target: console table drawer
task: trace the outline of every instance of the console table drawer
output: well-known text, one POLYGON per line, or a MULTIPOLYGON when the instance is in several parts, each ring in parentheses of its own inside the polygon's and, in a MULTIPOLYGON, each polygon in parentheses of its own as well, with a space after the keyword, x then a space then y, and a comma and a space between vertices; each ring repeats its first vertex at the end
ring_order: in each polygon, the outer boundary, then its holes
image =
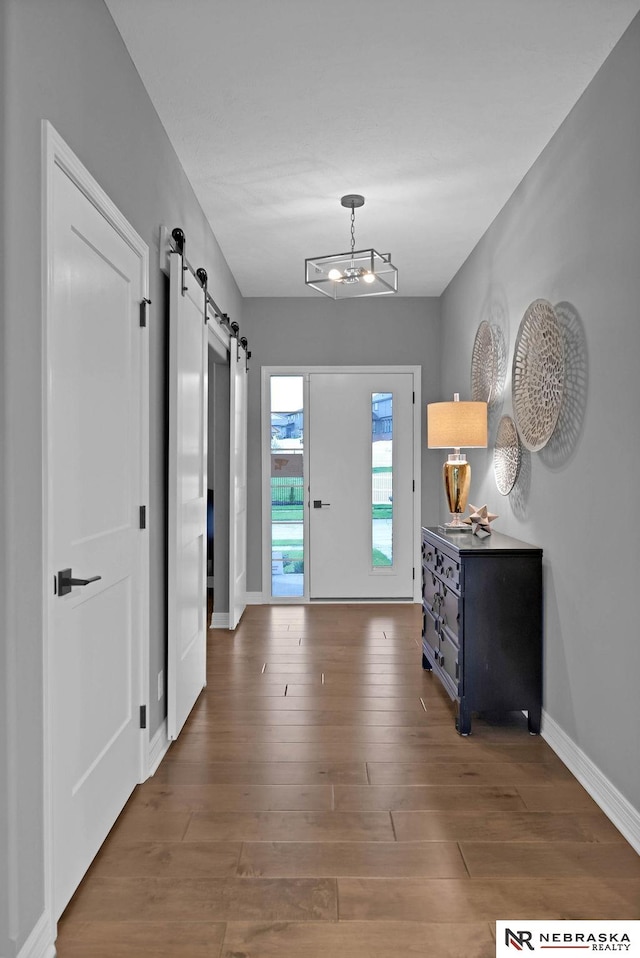
POLYGON ((459 592, 460 586, 460 562, 452 558, 445 553, 439 553, 439 566, 438 571, 444 582, 452 588, 459 592))
POLYGON ((459 633, 460 613, 461 600, 458 595, 442 583, 441 590, 441 598, 439 602, 438 613, 441 616, 443 623, 456 638, 456 640, 459 633))
POLYGON ((430 544, 423 540, 422 547, 422 558, 423 566, 430 571, 433 572, 437 569, 438 555, 437 550, 430 544))
POLYGON ((439 664, 445 674, 450 680, 456 695, 460 694, 459 679, 459 673, 458 648, 450 639, 443 630, 440 635, 439 664))
POLYGON ((423 599, 436 614, 439 600, 441 583, 434 573, 427 570, 423 570, 423 587, 422 591, 423 599))
POLYGON ((439 622, 427 608, 423 608, 423 651, 426 655, 430 649, 433 658, 437 661, 439 650, 440 639, 439 632, 439 622))

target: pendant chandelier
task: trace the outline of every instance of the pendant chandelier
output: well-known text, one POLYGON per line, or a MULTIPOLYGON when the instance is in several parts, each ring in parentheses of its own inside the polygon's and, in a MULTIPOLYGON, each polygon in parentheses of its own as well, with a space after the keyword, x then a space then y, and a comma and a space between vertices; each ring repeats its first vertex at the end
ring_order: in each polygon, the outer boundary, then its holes
POLYGON ((396 267, 391 263, 390 254, 381 254, 372 248, 361 250, 355 250, 355 209, 364 206, 364 197, 358 194, 347 194, 341 198, 341 206, 351 210, 351 248, 349 252, 308 258, 305 261, 305 284, 310 287, 334 299, 349 298, 396 293, 398 288, 396 267))

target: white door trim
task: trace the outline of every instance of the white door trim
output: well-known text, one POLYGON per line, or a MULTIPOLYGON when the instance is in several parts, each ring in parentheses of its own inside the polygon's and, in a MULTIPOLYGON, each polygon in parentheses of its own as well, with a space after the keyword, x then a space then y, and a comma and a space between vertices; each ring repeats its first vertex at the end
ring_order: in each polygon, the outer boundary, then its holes
POLYGON ((231 338, 228 332, 221 327, 214 314, 210 304, 207 304, 207 319, 208 341, 208 347, 213 349, 217 356, 224 361, 228 361, 230 350, 230 344, 231 338))
MULTIPOLYGON (((268 453, 271 433, 269 381, 272 375, 293 375, 305 377, 305 412, 308 408, 308 375, 316 373, 342 373, 363 374, 408 373, 413 375, 415 397, 413 423, 414 532, 413 553, 415 574, 413 602, 421 602, 421 529, 420 514, 421 492, 421 365, 333 366, 297 365, 293 366, 263 366, 261 372, 261 435, 262 531, 262 594, 264 604, 308 604, 308 578, 305 571, 305 595, 301 598, 271 597, 270 510, 270 463, 268 453)), ((305 485, 308 485, 308 460, 305 454, 304 461, 305 485)), ((308 541, 307 513, 305 509, 305 542, 308 541)))
MULTIPOLYGON (((137 255, 140 263, 140 279, 143 296, 148 297, 149 271, 149 251, 147 245, 128 222, 50 123, 43 119, 41 130, 42 158, 42 445, 43 533, 42 564, 43 592, 43 732, 44 888, 45 910, 53 943, 57 934, 53 915, 53 808, 51 710, 52 706, 50 638, 52 633, 52 496, 49 442, 49 421, 48 408, 50 373, 49 331, 52 319, 53 288, 52 282, 53 232, 53 180, 56 166, 65 173, 137 255)), ((140 612, 141 634, 139 638, 140 673, 140 704, 148 702, 149 665, 149 344, 147 328, 144 340, 139 371, 141 390, 140 458, 141 502, 147 504, 147 528, 140 531, 142 545, 139 552, 140 612)), ((144 782, 149 770, 149 729, 140 732, 139 780, 144 782)))
POLYGON ((230 357, 229 405, 230 423, 229 448, 229 594, 228 600, 229 610, 228 628, 234 631, 239 623, 246 607, 247 539, 247 419, 248 356, 246 346, 242 347, 237 337, 231 342, 230 357))

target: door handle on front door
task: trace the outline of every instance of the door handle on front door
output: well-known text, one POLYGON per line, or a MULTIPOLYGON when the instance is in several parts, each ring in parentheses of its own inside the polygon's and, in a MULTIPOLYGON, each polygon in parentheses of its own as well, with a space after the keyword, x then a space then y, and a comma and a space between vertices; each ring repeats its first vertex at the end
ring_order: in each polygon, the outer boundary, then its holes
POLYGON ((73 586, 85 586, 102 578, 100 575, 86 579, 72 578, 72 568, 58 571, 57 579, 58 587, 57 592, 58 596, 63 596, 71 592, 73 586))
POLYGON ((330 503, 324 502, 320 500, 313 500, 313 507, 317 509, 330 506, 330 503))

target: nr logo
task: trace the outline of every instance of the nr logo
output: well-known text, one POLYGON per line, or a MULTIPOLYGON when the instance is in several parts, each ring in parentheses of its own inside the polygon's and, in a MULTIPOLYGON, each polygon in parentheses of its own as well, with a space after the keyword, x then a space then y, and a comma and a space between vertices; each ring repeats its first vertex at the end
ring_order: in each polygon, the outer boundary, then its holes
POLYGON ((531 951, 535 950, 533 945, 531 944, 532 932, 525 930, 514 931, 506 927, 505 932, 505 942, 506 946, 514 948, 519 951, 523 950, 525 946, 531 951))

